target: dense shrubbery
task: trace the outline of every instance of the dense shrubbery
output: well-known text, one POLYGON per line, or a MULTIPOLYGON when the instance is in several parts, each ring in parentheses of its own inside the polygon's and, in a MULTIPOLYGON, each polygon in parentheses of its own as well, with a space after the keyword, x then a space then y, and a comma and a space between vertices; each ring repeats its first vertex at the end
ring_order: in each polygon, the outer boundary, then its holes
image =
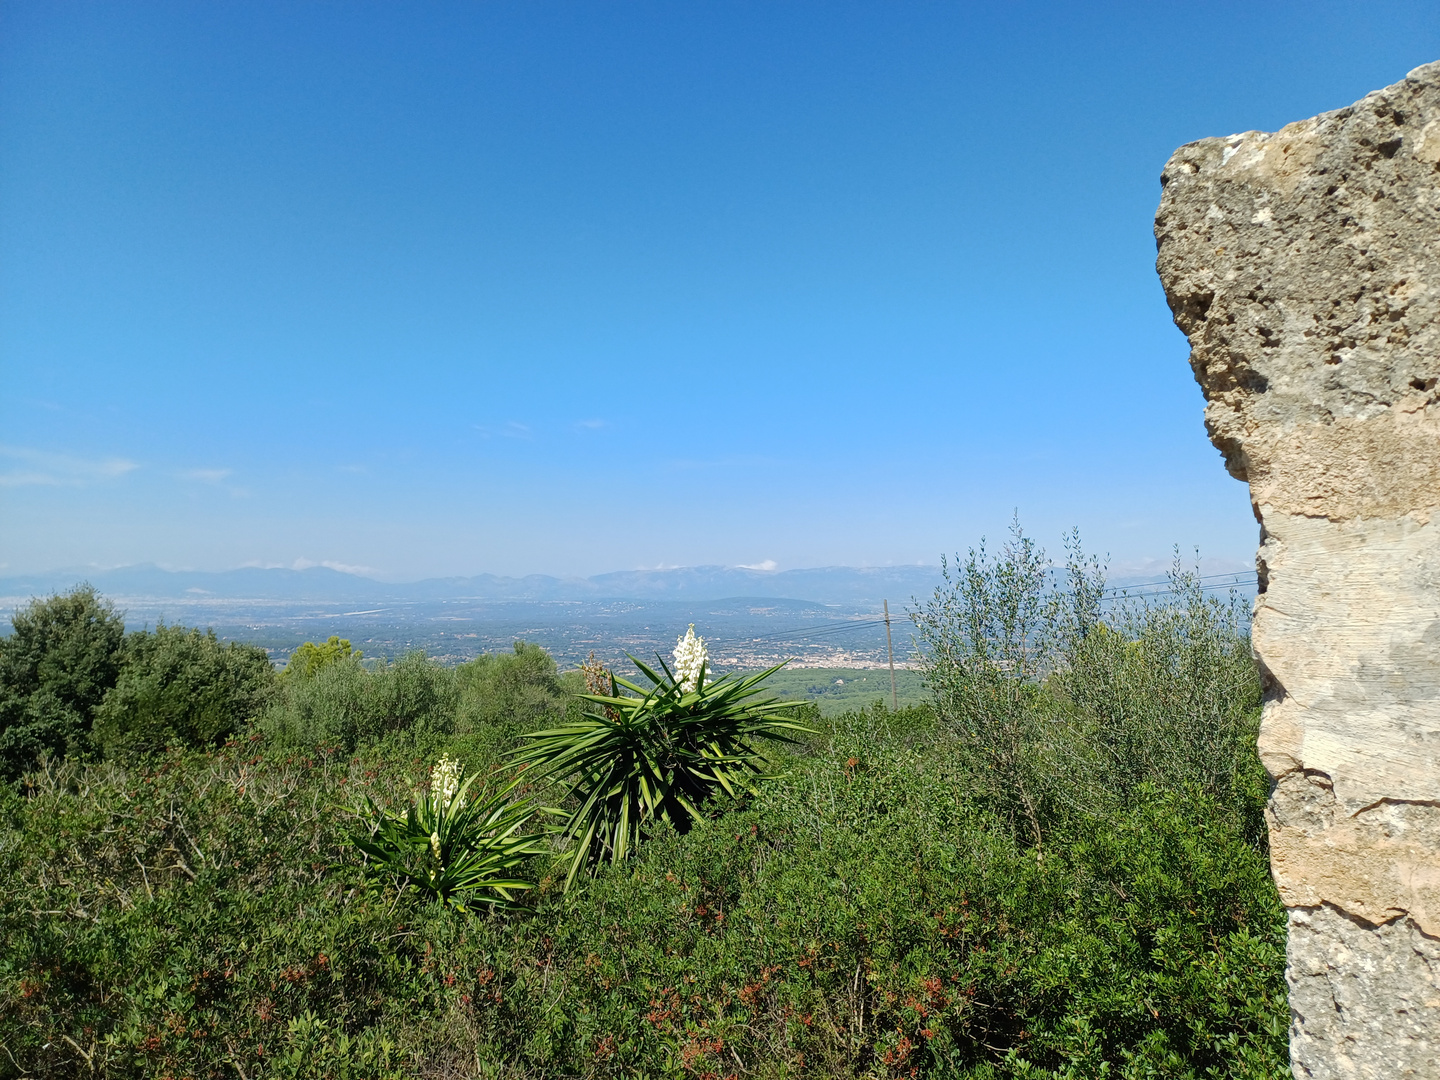
POLYGON ((253 646, 220 642, 212 632, 165 625, 126 634, 122 617, 87 585, 67 594, 34 601, 14 614, 12 635, 0 639, 0 779, 12 779, 47 760, 133 757, 175 747, 212 748, 251 723, 276 747, 309 748, 323 745, 350 750, 399 733, 415 739, 467 735, 466 748, 492 762, 539 719, 561 717, 584 682, 577 674, 558 674, 554 660, 536 645, 517 643, 513 653, 485 656, 451 670, 415 652, 392 662, 361 662, 361 654, 340 638, 300 646, 278 680, 265 652, 253 646))
POLYGON ((1043 847, 1047 831, 1077 809, 1118 813, 1141 784, 1167 791, 1195 787, 1263 844, 1262 807, 1267 781, 1254 747, 1260 707, 1260 685, 1246 630, 1247 617, 1237 598, 1207 596, 1197 575, 1177 565, 1171 570, 1169 596, 1159 603, 1107 602, 1103 570, 1079 550, 1078 536, 1071 536, 1064 589, 1050 589, 1048 560, 1015 526, 1011 540, 999 555, 972 550, 967 561, 945 571, 945 584, 915 613, 925 673, 939 715, 960 741, 975 795, 1035 846, 1043 847))
POLYGON ((49 759, 145 754, 172 746, 213 747, 260 713, 275 675, 265 651, 252 646, 220 643, 212 633, 162 625, 154 631, 125 632, 122 617, 87 584, 68 593, 33 602, 13 615, 13 634, 0 641, 0 774, 10 778, 49 759))
POLYGON ((554 661, 540 646, 517 642, 513 652, 484 655, 457 668, 455 672, 459 691, 456 730, 464 732, 484 732, 498 729, 512 737, 522 731, 532 730, 539 721, 562 713, 572 702, 572 696, 584 689, 583 679, 576 671, 560 675, 554 661))
POLYGON ((280 675, 289 678, 299 678, 312 677, 322 669, 333 664, 353 660, 358 661, 363 657, 363 653, 353 648, 350 641, 331 634, 325 643, 304 642, 293 651, 280 675))
POLYGON ((442 909, 368 894, 341 840, 351 821, 328 800, 351 788, 382 793, 400 786, 402 770, 376 756, 267 761, 249 744, 206 756, 176 755, 143 772, 104 766, 43 777, 32 799, 11 809, 2 872, 6 883, 0 987, 6 1003, 5 1041, 30 1075, 70 1076, 81 1056, 60 1038, 67 1033, 112 1076, 227 1076, 232 1058, 250 1075, 332 1075, 320 1059, 292 1072, 272 1063, 297 1045, 290 1023, 313 1013, 372 1047, 391 1044, 391 1063, 405 1075, 729 1075, 743 1065, 761 1075, 1098 1075, 1102 1061, 1128 1076, 1281 1076, 1284 1059, 1283 922, 1262 855, 1201 793, 1142 790, 1123 817, 1077 817, 1040 859, 962 797, 965 781, 924 714, 850 716, 747 808, 712 820, 684 836, 660 834, 569 904, 552 883, 524 917, 456 919, 442 909))
POLYGON ((456 700, 455 674, 432 662, 420 653, 409 653, 395 662, 365 668, 358 659, 345 659, 321 667, 311 675, 285 679, 277 691, 276 700, 259 721, 259 728, 278 746, 304 748, 325 745, 349 751, 362 744, 373 742, 392 732, 446 734, 453 729, 456 700))
MULTIPOLYGON (((347 841, 361 797, 399 807, 445 749, 484 776, 530 732, 575 709, 568 679, 532 646, 447 673, 415 657, 369 672, 346 660, 281 683, 252 733, 212 752, 176 749, 148 760, 53 764, 0 796, 0 1076, 487 1077, 922 1076, 945 1077, 1281 1077, 1285 1075, 1284 921, 1257 822, 1264 786, 1251 748, 1259 691, 1232 613, 1181 576, 1178 603, 1100 617, 1098 573, 1077 558, 1081 585, 1060 605, 1037 580, 1029 645, 1005 655, 1015 607, 1003 590, 1030 557, 1017 545, 995 560, 978 552, 920 615, 936 707, 804 718, 818 732, 771 762, 784 776, 738 802, 711 805, 687 833, 653 827, 633 854, 566 894, 555 857, 535 857, 521 911, 465 915, 392 887, 375 892, 347 841)), ((565 789, 521 788, 516 793, 552 799, 565 789)))
POLYGON ((390 663, 361 664, 358 655, 339 655, 280 680, 273 702, 256 723, 272 745, 294 748, 330 746, 348 751, 400 732, 425 742, 442 736, 469 735, 466 745, 473 754, 479 744, 488 764, 519 734, 542 719, 562 715, 572 693, 583 685, 575 676, 561 677, 552 658, 536 645, 517 643, 512 653, 483 656, 453 669, 440 666, 416 651, 390 663))
POLYGON ((94 713, 118 677, 124 630, 123 619, 87 585, 66 594, 33 603, 13 616, 13 634, 0 641, 0 772, 9 778, 34 765, 40 757, 83 753, 88 747, 88 737, 94 713))
POLYGON ((152 753, 173 745, 199 748, 217 746, 263 709, 275 675, 266 651, 253 646, 219 642, 213 633, 160 624, 153 633, 143 632, 126 635, 117 682, 94 711, 92 741, 105 756, 113 757, 152 753))

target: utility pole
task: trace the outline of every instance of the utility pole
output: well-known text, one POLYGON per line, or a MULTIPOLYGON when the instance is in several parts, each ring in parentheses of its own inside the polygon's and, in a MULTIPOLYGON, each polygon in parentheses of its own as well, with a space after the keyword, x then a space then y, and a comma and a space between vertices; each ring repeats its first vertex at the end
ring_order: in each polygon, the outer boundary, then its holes
POLYGON ((887 636, 887 648, 889 655, 889 664, 892 687, 892 711, 898 711, 898 700, 896 688, 896 680, 890 618, 888 611, 888 599, 883 601, 884 607, 884 618, 887 636))

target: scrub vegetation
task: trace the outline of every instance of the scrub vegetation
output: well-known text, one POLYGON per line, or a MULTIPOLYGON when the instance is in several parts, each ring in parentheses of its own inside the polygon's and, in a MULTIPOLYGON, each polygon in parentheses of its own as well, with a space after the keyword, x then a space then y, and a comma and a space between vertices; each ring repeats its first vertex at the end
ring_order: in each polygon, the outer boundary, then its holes
POLYGON ((306 648, 278 675, 254 651, 178 627, 125 634, 118 615, 88 588, 30 604, 0 654, 0 1077, 261 1078, 661 1077, 1276 1078, 1287 1076, 1283 912, 1269 875, 1262 810, 1267 786, 1253 749, 1261 695, 1241 611, 1177 569, 1171 597, 1126 606, 1107 603, 1102 570, 1072 545, 1063 580, 1017 528, 999 553, 979 549, 947 568, 946 584, 915 609, 928 700, 893 712, 882 704, 832 715, 764 693, 765 680, 711 680, 699 639, 680 642, 675 663, 649 665, 647 684, 612 680, 603 662, 564 674, 533 644, 448 669, 417 655, 373 663, 338 638, 306 648))
MULTIPOLYGON (((892 702, 892 689, 889 671, 885 668, 841 668, 831 667, 807 668, 785 667, 768 681, 767 686, 781 697, 802 699, 814 702, 825 717, 834 716, 847 711, 865 711, 877 702, 888 704, 892 702)), ((921 672, 900 666, 895 673, 895 703, 899 708, 925 704, 930 700, 921 672)), ((896 617, 894 634, 897 652, 909 644, 909 636, 914 630, 907 620, 896 617)))

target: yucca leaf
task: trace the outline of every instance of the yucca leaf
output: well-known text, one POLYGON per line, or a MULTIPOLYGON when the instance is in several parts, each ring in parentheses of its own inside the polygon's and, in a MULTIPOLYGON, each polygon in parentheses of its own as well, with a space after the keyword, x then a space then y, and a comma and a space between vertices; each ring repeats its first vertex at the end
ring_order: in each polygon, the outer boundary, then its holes
POLYGON ((472 786, 480 779, 478 774, 467 778, 447 804, 432 792, 419 795, 401 815, 383 810, 369 797, 359 815, 368 823, 364 833, 351 836, 351 843, 372 861, 371 873, 393 877, 431 891, 444 902, 464 908, 464 902, 508 905, 516 892, 534 887, 534 883, 514 871, 529 859, 549 849, 545 836, 520 832, 536 812, 527 800, 511 800, 511 795, 520 780, 519 776, 481 797, 476 797, 472 786), (440 856, 437 860, 431 836, 439 840, 440 856))
POLYGON ((611 674, 611 695, 581 694, 579 699, 599 708, 573 723, 532 733, 510 762, 528 767, 531 780, 549 777, 565 782, 572 808, 559 832, 578 844, 570 856, 567 889, 583 867, 624 859, 657 820, 685 830, 704 817, 703 805, 715 792, 732 796, 756 790, 753 782, 766 777, 754 739, 794 743, 790 733, 810 733, 809 729, 783 714, 801 703, 764 696, 763 681, 784 665, 742 678, 726 676, 707 683, 704 663, 695 691, 683 691, 663 657, 658 658, 660 671, 631 656, 649 688, 611 674))

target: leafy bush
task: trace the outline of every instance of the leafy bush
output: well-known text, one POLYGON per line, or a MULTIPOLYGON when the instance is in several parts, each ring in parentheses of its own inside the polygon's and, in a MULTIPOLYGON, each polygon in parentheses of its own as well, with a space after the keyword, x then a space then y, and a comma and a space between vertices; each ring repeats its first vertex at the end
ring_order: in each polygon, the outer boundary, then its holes
POLYGON ((511 1050, 498 1034, 486 1053, 568 1075, 674 1075, 751 1070, 763 1075, 1046 1077, 1075 1076, 1282 1077, 1285 1067, 1284 918, 1263 856, 1200 793, 1144 790, 1123 816, 1074 818, 1041 861, 964 797, 965 775, 942 756, 947 743, 901 747, 888 735, 856 738, 852 732, 806 763, 789 784, 767 786, 749 809, 699 825, 688 835, 657 834, 627 868, 611 868, 591 884, 586 903, 561 918, 542 908, 535 933, 555 937, 550 984, 563 988, 564 1026, 551 1015, 547 1032, 532 1012, 517 1024, 529 1039, 511 1050))
POLYGON ((546 720, 553 720, 564 713, 570 696, 581 689, 573 674, 559 675, 554 659, 539 645, 517 641, 511 653, 486 654, 459 666, 455 672, 459 693, 456 730, 470 732, 501 728, 511 737, 546 720))
POLYGON ((304 678, 313 676, 321 669, 330 665, 352 659, 358 661, 363 655, 360 651, 354 650, 349 640, 340 638, 336 635, 331 635, 324 644, 318 644, 307 641, 298 646, 292 654, 281 674, 293 678, 304 678))
MULTIPOLYGON (((1170 789, 1192 783, 1237 812, 1263 799, 1266 781, 1254 748, 1262 692, 1247 632, 1247 612, 1237 597, 1223 598, 1205 594, 1197 575, 1175 566, 1169 576, 1169 595, 1160 602, 1120 604, 1083 636, 1072 638, 1051 686, 1085 733, 1094 787, 1124 800, 1137 785, 1147 783, 1170 789)), ((1251 824, 1263 834, 1263 824, 1257 819, 1251 824)))
POLYGON ((354 790, 384 803, 406 797, 405 764, 368 751, 355 758, 262 756, 258 740, 204 754, 175 752, 147 767, 69 764, 32 777, 31 797, 0 803, 0 1047, 0 1076, 58 1078, 93 1073, 100 1077, 441 1076, 695 1077, 700 1075, 1035 1078, 1094 1076, 1281 1079, 1287 1072, 1283 914, 1262 852, 1204 790, 1137 787, 1127 807, 1075 814, 1052 829, 1043 860, 969 795, 969 769, 955 754, 963 739, 925 709, 840 716, 743 809, 699 820, 687 834, 659 831, 630 859, 587 880, 579 896, 543 884, 522 899, 528 913, 460 916, 411 892, 376 896, 346 848, 354 817, 339 804, 354 790))
POLYGON ((387 1006, 381 995, 403 982, 403 965, 374 928, 394 926, 363 896, 361 870, 345 861, 344 831, 354 819, 336 807, 337 796, 357 787, 385 793, 401 779, 379 762, 364 767, 323 757, 271 765, 257 755, 258 741, 205 753, 177 750, 151 763, 62 764, 30 777, 29 796, 0 807, 0 1041, 0 1076, 70 1077, 94 1070, 98 1076, 235 1076, 234 1060, 249 1077, 268 1074, 270 1061, 293 1047, 287 1024, 312 1009, 353 1036, 370 1028, 387 1006))
POLYGON ((12 615, 13 634, 0 640, 0 774, 9 779, 34 765, 42 754, 57 757, 84 751, 96 709, 119 676, 124 628, 123 618, 88 585, 80 585, 68 593, 31 601, 12 615))
POLYGON ((336 1023, 308 1011, 287 1021, 283 1048, 269 1063, 269 1074, 280 1080, 405 1080, 406 1072, 391 1065, 395 1047, 391 1040, 367 1030, 353 1037, 336 1023))
POLYGON ((500 760, 517 734, 563 716, 576 684, 558 673, 553 659, 540 647, 517 641, 512 652, 484 656, 455 668, 445 668, 414 651, 391 663, 361 664, 359 653, 345 651, 349 643, 337 638, 294 655, 272 703, 258 723, 274 745, 291 748, 338 747, 348 752, 384 739, 404 735, 415 748, 426 748, 454 732, 471 736, 463 744, 467 759, 482 769, 500 760))
POLYGON ((1036 844, 1040 844, 1046 782, 1040 752, 1049 726, 1039 684, 1054 645, 1056 610, 1048 590, 1048 564, 1043 553, 1016 525, 999 558, 988 554, 983 541, 953 573, 942 556, 943 583, 932 600, 917 613, 925 677, 941 715, 963 735, 965 747, 975 762, 975 777, 995 807, 1036 844))
POLYGON ((457 697, 456 674, 427 659, 423 653, 412 652, 392 663, 366 668, 353 656, 322 665, 307 677, 282 679, 275 700, 257 724, 278 746, 293 748, 336 747, 348 752, 395 732, 446 733, 454 729, 457 697))
POLYGON ((1047 558, 1016 525, 1001 553, 988 554, 983 544, 952 570, 944 566, 945 582, 915 614, 922 650, 922 666, 940 716, 956 733, 976 791, 1033 845, 1077 807, 1100 813, 1130 798, 1140 784, 1171 791, 1194 784, 1243 818, 1256 843, 1263 843, 1264 774, 1254 748, 1259 719, 1260 689, 1241 602, 1206 595, 1195 573, 1172 568, 1168 593, 1157 599, 1127 600, 1123 595, 1108 601, 1103 569, 1070 536, 1064 586, 1054 588, 1047 558))
POLYGON ((275 676, 267 654, 258 647, 236 643, 220 643, 214 633, 160 624, 154 632, 133 632, 125 638, 120 677, 95 713, 93 739, 107 756, 153 753, 172 744, 200 748, 218 745, 261 711, 275 676))

